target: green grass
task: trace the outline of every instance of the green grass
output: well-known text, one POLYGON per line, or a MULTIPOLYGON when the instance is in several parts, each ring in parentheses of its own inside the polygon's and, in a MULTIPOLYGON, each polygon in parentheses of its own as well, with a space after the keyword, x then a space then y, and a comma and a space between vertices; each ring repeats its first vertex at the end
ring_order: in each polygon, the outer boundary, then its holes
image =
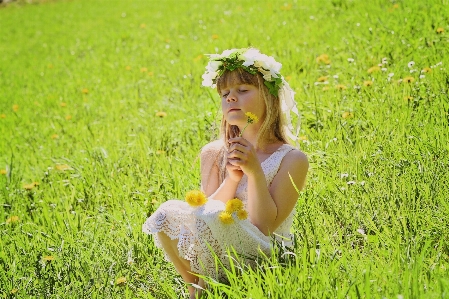
POLYGON ((199 152, 202 146, 216 137, 220 114, 217 94, 201 86, 201 78, 207 59, 200 54, 220 52, 226 48, 254 46, 283 63, 282 74, 290 79, 302 115, 301 146, 311 162, 307 188, 299 195, 294 230, 297 242, 289 254, 278 252, 252 270, 238 265, 229 272, 230 286, 209 280, 208 298, 423 298, 449 298, 449 106, 448 99, 449 77, 449 4, 448 0, 414 1, 238 1, 98 1, 76 0, 0 6, 0 169, 7 173, 0 175, 0 298, 178 298, 187 293, 181 279, 148 237, 141 232, 141 224, 163 200, 182 197, 185 192, 199 187, 199 152), (368 73, 368 69, 381 63, 385 56, 387 70, 368 73), (316 61, 321 54, 329 55, 330 65, 316 61), (414 82, 398 84, 398 80, 412 75, 414 82), (328 84, 315 84, 321 76, 328 76, 328 84), (23 186, 34 182, 40 184, 28 191, 23 186), (420 78, 421 70, 429 66, 432 70, 420 78), (414 60, 416 72, 410 73, 409 62, 414 60), (124 285, 115 284, 119 277, 126 277, 124 285), (56 165, 69 165, 69 170, 58 170, 56 165), (166 117, 155 116, 160 111, 168 113, 166 117), (348 89, 336 90, 339 83, 348 89), (364 86, 364 81, 372 81, 372 86, 364 86))

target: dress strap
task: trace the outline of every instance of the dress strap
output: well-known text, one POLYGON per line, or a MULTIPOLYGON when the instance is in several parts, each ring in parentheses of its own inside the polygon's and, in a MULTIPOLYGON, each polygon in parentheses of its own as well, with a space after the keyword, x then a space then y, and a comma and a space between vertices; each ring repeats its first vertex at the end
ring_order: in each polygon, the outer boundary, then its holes
POLYGON ((296 148, 288 144, 284 144, 266 160, 262 163, 262 167, 266 177, 267 185, 271 185, 272 182, 274 178, 278 172, 282 161, 286 154, 292 150, 296 148))

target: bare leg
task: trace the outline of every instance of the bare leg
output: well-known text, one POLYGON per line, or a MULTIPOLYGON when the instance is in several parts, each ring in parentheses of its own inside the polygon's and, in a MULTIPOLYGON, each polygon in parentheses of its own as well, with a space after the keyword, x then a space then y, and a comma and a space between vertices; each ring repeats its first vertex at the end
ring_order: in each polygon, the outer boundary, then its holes
MULTIPOLYGON (((204 281, 198 278, 195 274, 191 272, 190 265, 190 261, 184 259, 179 256, 179 252, 177 247, 178 241, 177 239, 172 240, 164 232, 159 232, 158 237, 163 248, 165 252, 173 263, 175 268, 182 277, 187 284, 198 284, 202 287, 204 287, 204 281)), ((192 299, 201 297, 201 292, 192 286, 188 286, 189 294, 192 299)))

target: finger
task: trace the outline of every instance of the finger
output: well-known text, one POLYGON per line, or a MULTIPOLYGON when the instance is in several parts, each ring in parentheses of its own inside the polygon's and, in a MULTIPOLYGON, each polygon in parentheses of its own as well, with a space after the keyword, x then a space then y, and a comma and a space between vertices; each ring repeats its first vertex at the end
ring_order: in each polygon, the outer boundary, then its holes
POLYGON ((237 143, 233 143, 229 149, 228 153, 229 152, 230 153, 234 151, 238 151, 244 153, 248 151, 248 148, 245 146, 241 144, 237 143))
POLYGON ((242 137, 233 137, 235 138, 230 138, 228 141, 230 144, 231 145, 235 143, 239 143, 243 145, 248 146, 252 144, 249 141, 242 137))
POLYGON ((236 167, 240 168, 238 169, 241 170, 240 167, 241 164, 242 166, 242 161, 238 159, 228 159, 228 163, 232 164, 231 165, 231 166, 236 167))

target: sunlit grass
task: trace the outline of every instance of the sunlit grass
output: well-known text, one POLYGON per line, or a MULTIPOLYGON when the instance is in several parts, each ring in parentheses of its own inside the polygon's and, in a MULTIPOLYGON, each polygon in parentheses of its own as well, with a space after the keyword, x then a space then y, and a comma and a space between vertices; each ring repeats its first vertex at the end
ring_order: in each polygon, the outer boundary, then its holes
POLYGON ((229 286, 209 280, 208 298, 438 298, 448 295, 449 243, 449 171, 448 35, 449 3, 445 1, 398 2, 384 1, 248 1, 236 2, 152 1, 97 1, 75 0, 28 4, 24 1, 0 6, 0 297, 10 298, 178 298, 187 293, 181 279, 148 237, 141 232, 141 224, 165 199, 178 198, 199 187, 199 152, 202 146, 216 137, 220 116, 218 97, 200 83, 207 58, 203 55, 235 47, 255 46, 283 63, 282 73, 296 92, 296 99, 302 114, 300 144, 312 164, 306 189, 300 194, 294 226, 295 247, 278 252, 252 270, 238 265, 229 271, 229 286))

